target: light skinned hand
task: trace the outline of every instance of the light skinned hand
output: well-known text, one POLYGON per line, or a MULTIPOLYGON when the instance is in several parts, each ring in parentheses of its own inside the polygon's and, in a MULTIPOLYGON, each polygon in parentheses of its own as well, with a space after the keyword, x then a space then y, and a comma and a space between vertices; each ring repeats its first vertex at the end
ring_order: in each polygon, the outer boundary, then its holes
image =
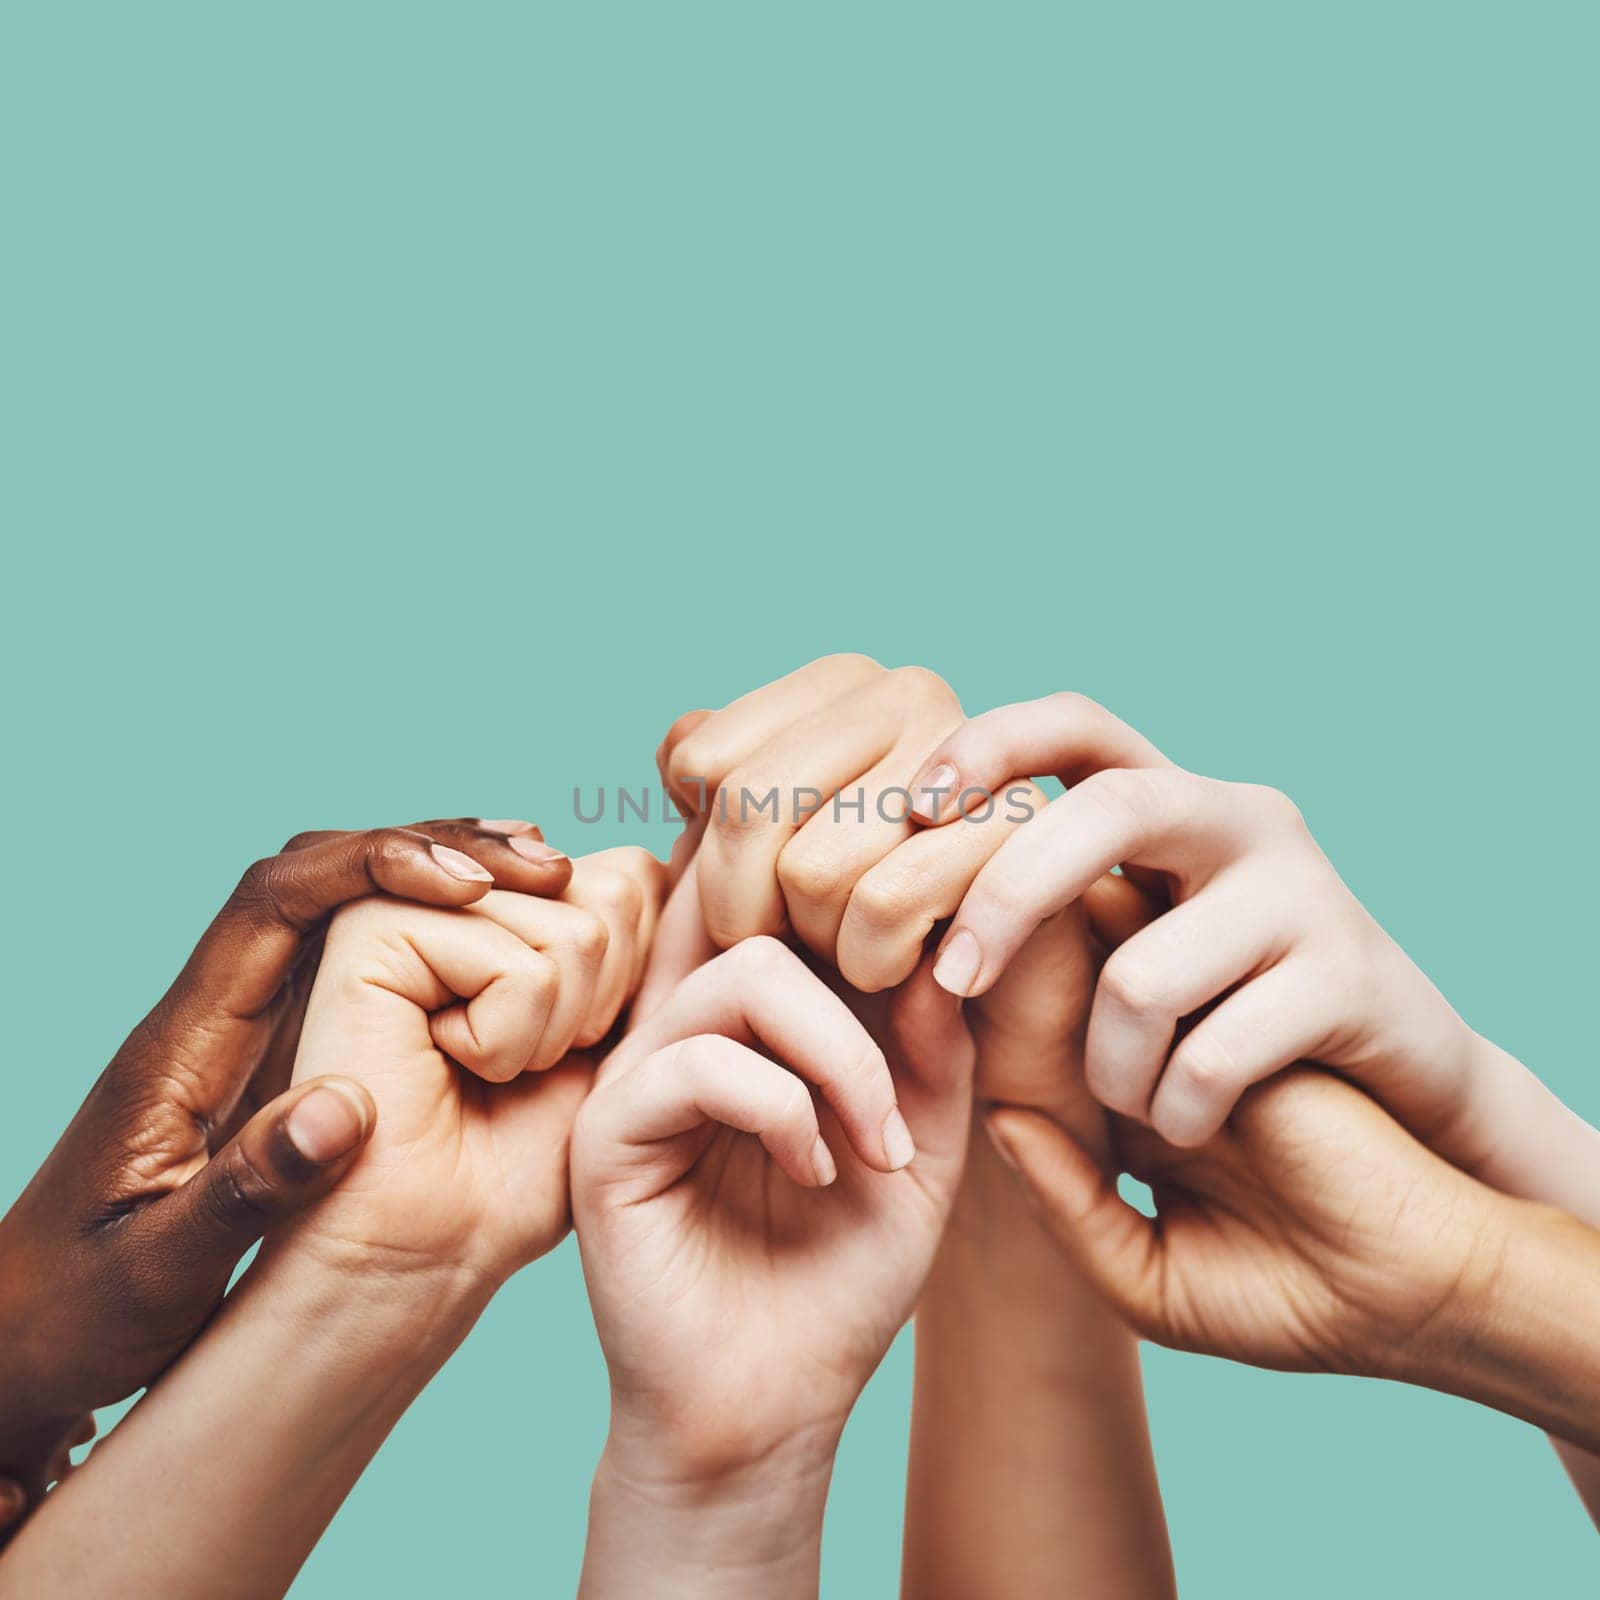
POLYGON ((309 1005, 294 1074, 296 1082, 336 1071, 377 1114, 370 1139, 337 1191, 282 1239, 280 1247, 362 1270, 467 1272, 493 1285, 558 1242, 568 1223, 566 1152, 571 1123, 593 1074, 583 1050, 604 1038, 638 981, 659 906, 665 869, 643 850, 623 849, 579 859, 564 897, 555 901, 494 890, 469 907, 446 912, 378 898, 360 902, 334 917, 309 1005))
POLYGON ((1482 1160, 1485 1130, 1474 1116, 1479 1067, 1476 1036, 1345 886, 1290 801, 1274 789, 1205 778, 1177 768, 1102 708, 1071 694, 999 709, 971 720, 934 752, 919 784, 1002 785, 1020 773, 1051 772, 1072 786, 1024 828, 1017 829, 977 874, 942 941, 937 976, 953 993, 984 994, 1042 919, 1105 888, 1105 875, 1118 865, 1158 896, 1157 914, 1110 954, 1098 980, 1089 1025, 1085 1073, 1094 1095, 1114 1112, 1146 1121, 1171 1144, 1197 1146, 1213 1136, 1246 1088, 1303 1059, 1338 1068, 1368 1089, 1430 1145, 1466 1166, 1482 1160))
MULTIPOLYGON (((700 804, 704 839, 693 863, 713 949, 728 937, 788 931, 861 993, 876 993, 904 982, 918 966, 935 925, 954 911, 980 870, 1046 797, 1026 780, 1012 785, 981 818, 972 807, 957 826, 930 830, 911 823, 908 787, 935 741, 962 722, 959 700, 939 677, 923 668, 886 669, 864 656, 824 657, 714 713, 697 711, 678 718, 656 753, 664 780, 687 809, 700 804), (737 797, 743 789, 758 795, 777 788, 784 808, 795 790, 816 795, 819 809, 809 819, 752 810, 740 822, 737 797), (852 802, 836 816, 830 802, 838 793, 852 802)), ((1048 1052, 1027 1048, 1033 1030, 1081 1035, 1100 958, 1087 926, 1091 903, 1062 908, 1053 935, 1039 941, 1032 965, 1049 968, 1057 983, 1028 982, 970 1007, 972 1026, 988 1028, 995 1044, 979 1056, 978 1096, 1062 1109, 1063 1080, 1048 1052), (1026 987, 1026 1017, 1019 1016, 1018 994, 1026 987)))
POLYGON ((1041 795, 1024 783, 983 822, 972 821, 937 837, 914 826, 907 786, 930 749, 962 722, 961 704, 944 680, 922 667, 885 668, 861 655, 823 657, 713 713, 694 712, 678 719, 656 753, 665 783, 683 807, 705 823, 697 855, 702 907, 709 936, 721 948, 753 935, 792 936, 865 993, 902 983, 921 959, 924 940, 938 919, 952 912, 974 875, 1041 795))
MULTIPOLYGON (((755 937, 687 974, 609 1056, 573 1132, 573 1210, 593 1309, 611 1376, 614 1412, 607 1457, 661 1483, 717 1478, 798 1444, 829 1462, 845 1417, 913 1306, 928 1271, 965 1157, 973 1050, 954 1003, 922 971, 898 993, 878 999, 870 1028, 792 951, 776 940, 755 937)), ((657 942, 659 958, 671 962, 674 906, 669 904, 657 942)), ((673 895, 693 904, 697 886, 686 876, 673 895)))

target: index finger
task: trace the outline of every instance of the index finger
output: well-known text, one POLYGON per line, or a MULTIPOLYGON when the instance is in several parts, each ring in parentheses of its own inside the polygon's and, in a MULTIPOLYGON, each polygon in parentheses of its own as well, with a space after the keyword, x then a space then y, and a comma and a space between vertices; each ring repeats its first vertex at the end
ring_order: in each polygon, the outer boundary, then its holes
POLYGON ((1095 771, 1111 768, 1167 767, 1173 765, 1155 746, 1096 702, 1074 692, 1063 692, 1046 698, 1003 706, 968 720, 929 756, 912 784, 913 814, 919 821, 936 825, 963 814, 1014 779, 1051 775, 1069 787, 1095 771))
POLYGON ((987 992, 1041 922, 1075 901, 1114 867, 1129 862, 1200 874, 1214 869, 1248 843, 1248 818, 1228 800, 1228 786, 1168 767, 1156 770, 1118 769, 1097 773, 1067 791, 1007 839, 975 877, 941 945, 934 977, 950 992, 969 997, 987 992))
POLYGON ((899 1106, 885 1055, 850 1008, 790 950, 774 939, 761 937, 747 940, 689 975, 670 997, 628 1034, 605 1064, 603 1079, 613 1082, 654 1051, 697 1034, 717 1033, 744 1044, 761 1043, 794 1072, 817 1086, 836 1115, 853 1149, 864 1162, 882 1172, 898 1170, 912 1160, 916 1148, 899 1106))

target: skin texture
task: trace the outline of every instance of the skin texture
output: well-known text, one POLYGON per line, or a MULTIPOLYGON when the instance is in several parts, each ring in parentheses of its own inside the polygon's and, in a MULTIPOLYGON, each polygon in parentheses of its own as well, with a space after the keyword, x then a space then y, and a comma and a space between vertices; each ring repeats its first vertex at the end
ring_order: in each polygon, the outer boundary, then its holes
POLYGON ((929 765, 959 771, 962 784, 997 784, 1029 770, 1052 771, 1071 786, 1027 828, 1015 831, 977 874, 943 939, 937 975, 954 993, 984 993, 1041 919, 1090 895, 1121 940, 1100 974, 1089 1024, 1086 1069, 1090 1089, 1109 1110, 1145 1122, 1171 1144, 1194 1147, 1212 1137, 1247 1087, 1305 1059, 1346 1073, 1445 1158, 1497 1184, 1519 1191, 1511 1147, 1570 1146, 1572 1120, 1527 1073, 1488 1049, 1343 884, 1290 801, 1275 790, 1197 776, 1176 767, 1101 708, 1074 695, 1000 708, 970 721, 931 754, 929 765), (1119 865, 1131 881, 1112 891, 1105 875, 1119 865))
MULTIPOLYGON (((927 1274, 960 1177, 970 1120, 972 1047, 954 1004, 922 971, 896 993, 851 1008, 782 943, 757 937, 689 972, 622 1040, 577 1120, 572 1157, 574 1215, 594 1314, 612 1380, 612 1426, 592 1495, 583 1595, 781 1596, 814 1594, 823 1504, 838 1436, 858 1395, 912 1309, 927 1274), (916 1147, 915 1160, 897 1171, 871 1134, 889 1081, 916 1147)), ((658 960, 681 968, 702 945, 674 946, 678 932, 696 933, 698 886, 691 872, 680 881, 657 938, 658 960)))
POLYGON ((664 783, 705 826, 696 859, 706 931, 719 949, 752 935, 787 936, 838 970, 853 987, 870 994, 903 983, 922 958, 924 942, 937 920, 952 913, 977 871, 1043 796, 1025 783, 1013 803, 997 805, 991 817, 930 835, 911 822, 906 787, 929 750, 963 721, 959 700, 937 675, 917 666, 888 670, 860 655, 822 658, 714 713, 695 712, 678 719, 657 752, 664 783), (759 798, 778 791, 776 810, 740 804, 741 793, 759 798))
POLYGON ((568 1224, 567 1152, 572 1121, 593 1072, 586 1057, 573 1053, 545 1070, 524 1070, 552 1049, 552 1038, 601 1038, 621 1004, 606 974, 609 955, 632 977, 654 922, 664 869, 642 851, 613 851, 578 862, 572 882, 607 913, 500 891, 448 912, 375 897, 345 908, 332 920, 292 1074, 296 1084, 318 1081, 335 1064, 375 1111, 369 1137, 338 1187, 319 1207, 274 1233, 210 1327, 70 1481, 51 1495, 0 1564, 0 1596, 161 1594, 183 1600, 253 1600, 281 1594, 387 1431, 459 1342, 501 1282, 560 1241, 568 1224), (271 1373, 271 1404, 237 1378, 241 1371, 271 1373))
MULTIPOLYGON (((918 1318, 918 1389, 907 1534, 907 1593, 1026 1592, 1045 1575, 1078 1593, 1117 1593, 1131 1571, 1142 1574, 1152 1595, 1170 1588, 1170 1562, 1149 1449, 1134 1342, 1097 1294, 1065 1265, 986 1146, 977 1153, 918 1318), (1061 1535, 1047 1557, 1024 1534, 1044 1521, 1061 1535), (1016 1452, 1019 1407, 1029 1418, 1021 1456, 1016 1452), (1004 1315, 973 1317, 973 1305, 1004 1305, 1004 1315)), ((787 933, 867 993, 901 984, 922 960, 929 935, 1015 828, 1021 807, 1001 805, 950 828, 923 831, 901 816, 886 822, 877 801, 909 783, 933 736, 959 725, 960 704, 938 677, 919 669, 890 671, 861 657, 825 658, 716 712, 691 712, 672 726, 657 753, 664 780, 689 812, 701 806, 707 846, 693 861, 708 922, 692 960, 706 961, 723 940, 754 930, 787 933), (859 810, 820 811, 797 829, 791 817, 753 814, 743 827, 715 795, 801 789, 865 800, 859 810)), ((1007 979, 966 1011, 978 1044, 977 1093, 1046 1108, 1104 1141, 1104 1117, 1081 1087, 1082 1035, 1099 956, 1088 927, 1090 913, 1116 914, 1116 878, 1109 891, 1051 917, 1007 979)), ((1043 809, 1044 795, 1029 783, 1018 787, 1029 808, 1043 809)))
POLYGON ((664 878, 660 863, 641 849, 621 849, 579 859, 568 892, 557 902, 495 890, 471 906, 447 913, 375 899, 347 908, 335 919, 308 1012, 295 1081, 340 1058, 363 1061, 358 1081, 382 1109, 371 1139, 337 1190, 273 1245, 340 1263, 353 1256, 359 1269, 381 1260, 397 1271, 465 1269, 492 1286, 557 1242, 567 1229, 566 1142, 593 1070, 582 1049, 604 1038, 632 990, 656 920, 664 878), (620 989, 610 977, 613 963, 627 978, 620 989), (574 903, 580 894, 604 912, 574 903))
MULTIPOLYGON (((1291 802, 1273 790, 1185 773, 1103 708, 1075 694, 1003 707, 969 721, 932 752, 912 791, 1000 787, 1020 774, 1051 772, 1070 788, 1026 829, 1016 831, 980 870, 943 940, 936 977, 954 993, 981 995, 1042 918, 1076 902, 1104 923, 1118 945, 1101 974, 1089 1027, 1086 1071, 1091 1090, 1110 1109, 1145 1122, 1173 1144, 1193 1147, 1213 1136, 1246 1088, 1302 1060, 1336 1069, 1373 1094, 1409 1129, 1447 1160, 1509 1194, 1561 1206, 1590 1223, 1600 1222, 1600 1137, 1518 1061, 1471 1030, 1340 880, 1291 802), (1126 876, 1121 883, 1104 875, 1116 864, 1126 876)), ((1600 1464, 1557 1444, 1590 1514, 1600 1521, 1600 1464)))
MULTIPOLYGON (((824 657, 716 712, 690 712, 676 721, 656 753, 664 781, 687 808, 697 803, 702 786, 709 800, 699 817, 704 840, 694 859, 704 931, 701 959, 745 936, 783 934, 834 968, 853 989, 871 995, 905 982, 922 961, 931 931, 955 910, 982 868, 1018 830, 1028 810, 1043 810, 1046 798, 1032 783, 1018 783, 1012 804, 997 804, 987 817, 929 831, 907 819, 885 822, 879 810, 906 810, 902 795, 935 742, 962 723, 956 695, 934 674, 920 668, 887 669, 863 656, 824 657), (828 804, 796 828, 792 813, 754 815, 739 826, 736 801, 721 815, 716 792, 765 791, 777 786, 787 797, 795 788, 830 798, 840 791, 863 807, 834 817, 828 804)), ((1079 1003, 1092 968, 1087 905, 1066 908, 1057 920, 1064 937, 1050 941, 1060 979, 1057 994, 1037 987, 1032 1009, 1047 1005, 1058 1019, 1081 1018, 1079 1003)), ((1060 1109, 1062 1077, 1026 1051, 992 1052, 980 1067, 979 1096, 1060 1109)))
POLYGON ((1152 1186, 1158 1212, 1152 1221, 1123 1202, 1099 1165, 1063 1128, 1036 1112, 1004 1107, 990 1113, 990 1129, 1071 1258, 1142 1336, 1170 1346, 1283 1370, 1353 1373, 1423 1384, 1482 1400, 1592 1449, 1600 1440, 1600 1341, 1595 1336, 1600 1235, 1562 1212, 1495 1192, 1430 1152, 1360 1090, 1321 1072, 1299 1068, 1247 1093, 1226 1129, 1198 1150, 1174 1150, 1136 1124, 1119 1123, 1123 1165, 1152 1186))
POLYGON ((0 1331, 9 1355, 0 1390, 0 1470, 12 1474, 28 1501, 37 1500, 51 1464, 82 1413, 127 1397, 161 1373, 213 1314, 239 1257, 267 1230, 298 1214, 338 1182, 370 1128, 370 1105, 350 1084, 333 1084, 301 1117, 302 1146, 290 1135, 290 1115, 314 1093, 309 1084, 287 1090, 306 992, 328 916, 340 906, 377 891, 443 907, 479 901, 497 883, 530 895, 560 895, 572 876, 572 865, 528 823, 456 819, 367 832, 303 834, 248 870, 172 987, 121 1048, 38 1173, 0 1224, 0 1331))

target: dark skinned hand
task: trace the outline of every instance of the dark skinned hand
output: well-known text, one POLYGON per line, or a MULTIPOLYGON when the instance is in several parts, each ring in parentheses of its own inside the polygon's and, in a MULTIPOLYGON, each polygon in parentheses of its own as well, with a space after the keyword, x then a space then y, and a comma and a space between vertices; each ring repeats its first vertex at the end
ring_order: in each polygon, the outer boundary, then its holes
POLYGON ((445 908, 474 903, 495 886, 539 896, 560 896, 571 878, 572 865, 527 822, 458 819, 367 831, 304 833, 248 870, 168 992, 123 1044, 32 1181, 0 1224, 0 1541, 45 1489, 86 1413, 130 1396, 156 1378, 201 1330, 220 1302, 239 1259, 265 1232, 299 1213, 334 1187, 371 1131, 376 1112, 365 1089, 346 1079, 324 1078, 288 1087, 304 1006, 327 919, 339 906, 376 892, 445 908))

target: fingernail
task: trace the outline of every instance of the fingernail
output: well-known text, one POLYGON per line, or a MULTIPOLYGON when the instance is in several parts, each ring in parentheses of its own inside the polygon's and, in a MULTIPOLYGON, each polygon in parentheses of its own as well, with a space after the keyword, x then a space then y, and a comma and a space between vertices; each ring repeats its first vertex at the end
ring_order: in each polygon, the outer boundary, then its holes
POLYGON ((467 855, 450 847, 435 843, 430 848, 432 856, 443 869, 458 879, 471 882, 493 882, 492 874, 467 855))
POLYGON ((530 861, 542 864, 567 859, 564 853, 540 840, 525 836, 514 836, 506 840, 507 845, 515 852, 530 861))
POLYGON ((953 765, 947 762, 941 762, 928 771, 913 788, 913 793, 920 797, 930 791, 943 792, 954 788, 959 775, 953 765))
POLYGON ((970 996, 981 965, 981 951, 975 936, 969 931, 964 929, 957 932, 949 941, 937 959, 933 971, 934 980, 949 993, 961 997, 970 996))
POLYGON ((488 819, 478 818, 477 823, 478 827, 487 831, 508 834, 529 833, 539 834, 538 826, 523 820, 503 819, 488 819))
POLYGON ((365 1134, 367 1119, 366 1108, 353 1092, 334 1084, 323 1084, 304 1096, 291 1110, 286 1126, 287 1135, 301 1155, 314 1164, 326 1164, 346 1154, 358 1145, 365 1134))
POLYGON ((833 1183, 837 1175, 836 1164, 826 1143, 819 1136, 814 1143, 811 1156, 816 1182, 819 1187, 825 1187, 833 1183))
POLYGON ((884 1154, 890 1170, 898 1170, 908 1165, 916 1156, 916 1148, 910 1131, 898 1107, 890 1111, 883 1123, 882 1134, 884 1154))

